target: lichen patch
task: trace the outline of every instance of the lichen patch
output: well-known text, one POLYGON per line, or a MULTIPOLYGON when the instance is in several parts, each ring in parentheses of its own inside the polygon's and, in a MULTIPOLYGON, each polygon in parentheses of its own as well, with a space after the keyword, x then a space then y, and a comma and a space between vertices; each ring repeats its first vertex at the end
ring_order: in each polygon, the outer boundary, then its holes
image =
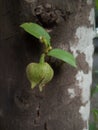
POLYGON ((83 70, 83 71, 86 75, 88 73, 90 68, 89 67, 88 63, 86 61, 85 54, 83 53, 79 53, 76 59, 77 61, 77 65, 79 70, 83 70))
POLYGON ((82 71, 78 71, 77 75, 76 73, 76 78, 77 84, 81 90, 82 91, 81 94, 81 100, 84 105, 87 101, 88 103, 88 101, 90 97, 90 88, 92 81, 92 74, 90 70, 88 74, 86 74, 82 71))
POLYGON ((89 118, 90 108, 89 110, 90 106, 90 102, 89 102, 85 105, 80 107, 79 112, 81 114, 81 118, 82 118, 84 122, 88 120, 89 118))
POLYGON ((80 27, 78 27, 76 31, 75 38, 76 36, 76 40, 78 37, 77 43, 78 41, 77 45, 72 43, 71 41, 70 43, 71 47, 70 48, 76 58, 78 55, 78 51, 80 53, 84 53, 86 56, 86 60, 92 68, 92 57, 91 59, 94 49, 92 42, 93 43, 92 41, 94 36, 94 34, 95 34, 93 29, 91 28, 93 27, 88 28, 84 26, 80 27))
MULTIPOLYGON (((93 28, 94 27, 91 27, 93 23, 92 17, 95 15, 93 15, 93 11, 92 9, 88 18, 90 25, 89 23, 89 27, 85 26, 79 26, 76 30, 76 34, 75 32, 74 38, 77 40, 73 41, 70 41, 70 49, 74 56, 77 60, 78 61, 77 64, 77 72, 75 77, 76 79, 76 86, 78 86, 80 90, 80 94, 79 96, 81 100, 81 105, 79 111, 81 118, 85 124, 85 121, 87 125, 86 126, 83 130, 88 130, 88 125, 87 127, 88 123, 90 110, 90 87, 92 83, 92 72, 93 56, 94 48, 93 43, 93 39, 95 35, 93 28), (84 69, 84 67, 86 67, 89 69, 84 69), (85 63, 87 64, 83 64, 83 60, 85 63), (82 58, 82 62, 81 60, 80 58, 82 58)), ((92 0, 88 0, 89 5, 91 1, 92 0)))
POLYGON ((90 12, 89 19, 91 25, 92 25, 96 22, 95 21, 94 17, 95 19, 94 14, 94 8, 92 8, 90 12))
POLYGON ((69 94, 71 99, 75 97, 76 96, 75 92, 73 88, 69 88, 68 90, 68 94, 69 94))
POLYGON ((86 128, 82 129, 85 130, 89 130, 86 128))
POLYGON ((92 0, 87 0, 87 4, 90 5, 92 4, 92 0))

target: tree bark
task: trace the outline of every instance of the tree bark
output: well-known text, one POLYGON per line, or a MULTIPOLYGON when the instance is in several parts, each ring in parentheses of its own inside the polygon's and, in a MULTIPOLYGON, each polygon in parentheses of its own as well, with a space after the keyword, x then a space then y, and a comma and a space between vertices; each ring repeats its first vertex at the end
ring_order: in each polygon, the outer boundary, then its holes
POLYGON ((0 87, 0 130, 88 130, 88 125, 90 105, 90 86, 92 82, 92 62, 93 46, 92 41, 94 34, 93 28, 94 24, 94 12, 92 0, 56 0, 9 0, 1 0, 0 3, 1 14, 0 23, 0 87), (50 32, 52 39, 52 46, 56 48, 61 48, 70 52, 74 55, 77 61, 77 68, 73 68, 69 65, 61 62, 55 59, 46 58, 48 63, 49 62, 53 68, 55 73, 53 79, 45 88, 42 93, 40 93, 37 86, 34 90, 31 89, 25 73, 25 69, 28 63, 33 62, 38 62, 40 55, 42 51, 41 43, 36 39, 26 33, 20 29, 19 25, 24 22, 35 22, 41 25, 50 32))

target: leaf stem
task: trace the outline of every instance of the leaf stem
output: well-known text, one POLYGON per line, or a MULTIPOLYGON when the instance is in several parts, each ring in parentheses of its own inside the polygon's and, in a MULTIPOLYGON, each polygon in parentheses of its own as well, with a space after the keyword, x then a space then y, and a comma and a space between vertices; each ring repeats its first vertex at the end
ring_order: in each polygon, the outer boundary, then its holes
POLYGON ((50 46, 47 42, 47 40, 42 37, 41 36, 40 40, 43 44, 44 42, 45 47, 44 54, 43 52, 40 58, 40 63, 44 63, 45 61, 45 57, 47 54, 52 48, 52 46, 50 46))
POLYGON ((38 62, 43 63, 45 62, 45 55, 46 57, 45 53, 43 53, 40 58, 40 61, 38 62))
POLYGON ((49 44, 48 44, 46 39, 45 38, 41 36, 39 40, 40 40, 40 42, 44 44, 46 48, 48 48, 49 44))
POLYGON ((50 46, 44 49, 46 50, 44 52, 47 54, 51 49, 52 51, 52 46, 50 46))

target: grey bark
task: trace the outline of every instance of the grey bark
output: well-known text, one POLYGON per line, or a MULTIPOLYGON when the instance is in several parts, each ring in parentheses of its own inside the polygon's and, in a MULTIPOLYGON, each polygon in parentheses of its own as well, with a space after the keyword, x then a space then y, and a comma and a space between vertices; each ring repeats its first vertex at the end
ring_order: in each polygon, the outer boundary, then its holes
POLYGON ((73 41, 73 44, 75 44, 75 37, 76 29, 82 26, 91 27, 90 21, 88 19, 90 11, 92 7, 92 4, 87 4, 87 0, 74 0, 76 1, 68 0, 35 0, 1 0, 0 3, 1 16, 0 21, 0 82, 0 130, 82 130, 87 127, 87 121, 83 121, 83 120, 79 112, 80 106, 83 105, 81 98, 81 91, 76 84, 75 76, 77 72, 81 70, 85 73, 88 73, 89 69, 90 69, 88 64, 85 59, 85 55, 78 51, 77 64, 77 69, 73 68, 67 64, 62 64, 58 60, 52 59, 47 59, 47 62, 49 62, 53 68, 55 73, 53 80, 47 85, 42 93, 40 93, 37 86, 34 90, 31 90, 30 85, 26 77, 25 70, 28 63, 33 62, 38 62, 42 49, 41 45, 38 40, 29 35, 20 29, 19 25, 24 22, 28 21, 37 23, 49 30, 51 30, 50 34, 52 38, 52 43, 53 47, 65 49, 71 52, 70 45, 70 41, 73 41), (73 86, 77 94, 74 98, 70 98, 68 91, 69 86, 73 86))

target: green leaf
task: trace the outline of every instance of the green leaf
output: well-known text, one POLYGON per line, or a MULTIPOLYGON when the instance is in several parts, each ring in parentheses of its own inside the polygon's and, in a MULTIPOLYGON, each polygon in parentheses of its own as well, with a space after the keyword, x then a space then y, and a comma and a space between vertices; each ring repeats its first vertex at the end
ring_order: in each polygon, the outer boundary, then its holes
POLYGON ((92 111, 95 123, 96 122, 98 122, 98 109, 92 109, 92 111))
POLYGON ((98 74, 98 70, 93 71, 98 74))
POLYGON ((98 0, 95 0, 95 4, 97 10, 98 8, 98 0))
POLYGON ((53 50, 49 51, 47 55, 50 56, 57 58, 69 64, 74 67, 76 67, 76 61, 73 55, 70 53, 61 49, 51 49, 53 50))
POLYGON ((89 126, 89 130, 96 130, 96 125, 93 121, 93 123, 90 123, 89 126))
POLYGON ((27 32, 37 38, 40 39, 42 38, 45 42, 47 42, 48 45, 50 45, 50 36, 46 31, 44 28, 39 25, 35 23, 27 22, 29 23, 24 23, 19 26, 21 27, 27 32))
POLYGON ((95 87, 91 88, 91 97, 96 93, 98 93, 98 85, 95 87))

